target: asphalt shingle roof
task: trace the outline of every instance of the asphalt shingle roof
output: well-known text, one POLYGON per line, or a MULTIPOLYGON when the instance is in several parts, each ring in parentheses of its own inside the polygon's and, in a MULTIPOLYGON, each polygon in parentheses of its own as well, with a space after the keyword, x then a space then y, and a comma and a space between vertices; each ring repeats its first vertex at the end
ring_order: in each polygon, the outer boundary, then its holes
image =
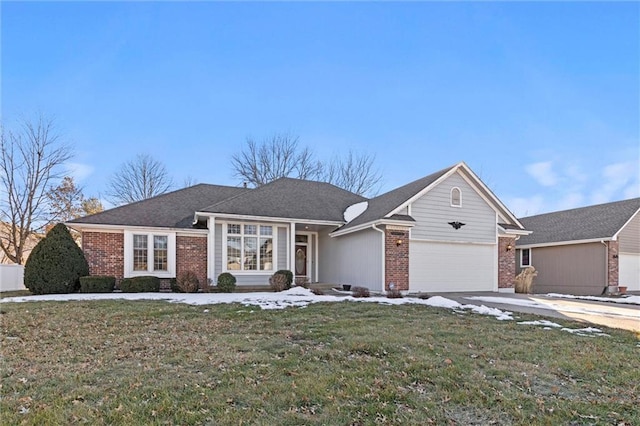
POLYGON ((334 221, 344 222, 343 213, 348 206, 366 200, 365 198, 327 183, 289 178, 281 178, 274 181, 231 198, 208 206, 198 211, 225 214, 231 214, 299 219, 334 221))
POLYGON ((363 224, 381 219, 435 181, 448 172, 456 166, 451 166, 388 192, 368 200, 368 206, 367 210, 340 229, 345 230, 363 224))
POLYGON ((576 241, 603 238, 610 238, 618 232, 625 224, 640 208, 640 198, 633 199, 573 209, 527 217, 519 219, 527 230, 534 231, 531 235, 521 237, 516 243, 520 246, 547 243, 576 241))
POLYGON ((191 228, 195 212, 201 208, 251 190, 243 188, 204 184, 199 184, 194 186, 164 194, 148 199, 107 210, 103 212, 69 221, 68 223, 136 226, 183 228, 191 228))

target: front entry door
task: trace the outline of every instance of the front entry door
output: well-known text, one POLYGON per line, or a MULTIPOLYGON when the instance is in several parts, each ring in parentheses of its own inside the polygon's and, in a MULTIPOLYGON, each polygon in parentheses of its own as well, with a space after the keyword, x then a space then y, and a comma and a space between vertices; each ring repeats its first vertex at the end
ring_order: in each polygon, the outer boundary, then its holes
POLYGON ((302 276, 307 277, 307 245, 295 245, 295 276, 302 276))

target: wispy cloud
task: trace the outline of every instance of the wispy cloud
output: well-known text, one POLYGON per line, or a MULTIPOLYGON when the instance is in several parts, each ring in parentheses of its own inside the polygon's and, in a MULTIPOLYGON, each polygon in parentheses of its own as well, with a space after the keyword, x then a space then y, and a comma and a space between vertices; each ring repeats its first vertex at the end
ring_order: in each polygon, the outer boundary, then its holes
POLYGON ((637 192, 640 185, 640 180, 638 176, 638 164, 633 161, 625 161, 606 165, 602 170, 601 175, 600 184, 596 186, 595 191, 591 193, 591 202, 595 204, 608 202, 613 200, 620 193, 625 194, 634 192, 634 187, 637 192))
POLYGON ((541 185, 547 187, 554 186, 557 182, 557 177, 556 173, 552 169, 552 161, 547 161, 545 162, 540 162, 534 163, 527 165, 525 169, 529 175, 533 177, 541 185))
POLYGON ((512 212, 517 217, 524 217, 528 216, 535 215, 541 212, 544 205, 544 198, 540 195, 535 195, 531 197, 517 197, 506 200, 508 206, 512 212))
POLYGON ((65 169, 66 174, 71 175, 77 183, 81 182, 93 173, 94 167, 86 164, 80 163, 69 162, 65 164, 65 169))

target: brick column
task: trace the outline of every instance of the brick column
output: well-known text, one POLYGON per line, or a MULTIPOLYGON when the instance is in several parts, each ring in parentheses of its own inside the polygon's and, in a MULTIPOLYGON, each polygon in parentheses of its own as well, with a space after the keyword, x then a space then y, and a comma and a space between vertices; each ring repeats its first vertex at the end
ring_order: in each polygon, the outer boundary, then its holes
POLYGON ((618 258, 619 245, 618 241, 607 241, 608 255, 608 286, 619 286, 619 256, 618 258))
POLYGON ((176 239, 176 277, 179 277, 182 272, 191 271, 196 274, 201 284, 207 283, 207 237, 177 236, 176 239))
POLYGON ((499 290, 508 291, 507 289, 515 289, 516 254, 515 245, 515 237, 498 237, 498 286, 499 290))
POLYGON ((409 231, 407 228, 393 227, 386 227, 385 232, 385 290, 390 290, 389 284, 394 283, 394 290, 406 291, 409 290, 409 231))
POLYGON ((92 232, 82 232, 82 247, 84 254, 89 266, 90 275, 98 275, 115 276, 118 282, 123 278, 124 272, 124 233, 92 232))

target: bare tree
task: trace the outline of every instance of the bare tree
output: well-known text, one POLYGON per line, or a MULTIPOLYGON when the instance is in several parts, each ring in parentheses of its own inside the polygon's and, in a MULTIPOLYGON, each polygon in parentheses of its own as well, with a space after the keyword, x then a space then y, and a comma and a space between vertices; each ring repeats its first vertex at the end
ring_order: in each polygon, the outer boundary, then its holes
POLYGON ((49 217, 49 201, 47 193, 51 186, 56 184, 60 176, 61 166, 72 157, 71 148, 62 142, 55 130, 53 121, 40 115, 35 121, 21 120, 16 132, 5 130, 4 125, 0 130, 1 139, 0 168, 0 220, 6 224, 6 232, 0 233, 0 247, 10 261, 23 265, 25 246, 29 237, 47 224, 49 217))
POLYGON ((246 142, 246 147, 239 153, 232 156, 232 166, 236 176, 241 178, 248 184, 255 187, 265 184, 282 177, 290 177, 302 179, 313 179, 318 177, 322 167, 321 163, 315 160, 311 149, 299 147, 299 139, 288 134, 276 134, 258 143, 249 137, 246 142))
POLYGON ((375 167, 375 156, 367 154, 357 154, 350 150, 345 157, 334 157, 331 161, 324 163, 315 159, 312 151, 308 148, 300 146, 298 137, 293 137, 288 134, 277 134, 258 143, 252 139, 247 139, 245 148, 240 152, 232 156, 232 166, 236 176, 242 178, 245 183, 255 187, 268 183, 281 177, 289 177, 324 181, 358 194, 371 196, 377 194, 381 181, 381 174, 375 167))
POLYGON ((173 183, 164 165, 147 154, 139 154, 134 160, 124 163, 121 167, 110 179, 106 193, 109 201, 115 205, 119 205, 142 200, 165 193, 172 187, 173 183))
POLYGON ((350 150, 346 156, 342 157, 335 157, 324 166, 320 179, 359 195, 373 196, 377 194, 379 190, 382 178, 381 174, 378 169, 375 169, 375 156, 368 154, 357 154, 350 150))

